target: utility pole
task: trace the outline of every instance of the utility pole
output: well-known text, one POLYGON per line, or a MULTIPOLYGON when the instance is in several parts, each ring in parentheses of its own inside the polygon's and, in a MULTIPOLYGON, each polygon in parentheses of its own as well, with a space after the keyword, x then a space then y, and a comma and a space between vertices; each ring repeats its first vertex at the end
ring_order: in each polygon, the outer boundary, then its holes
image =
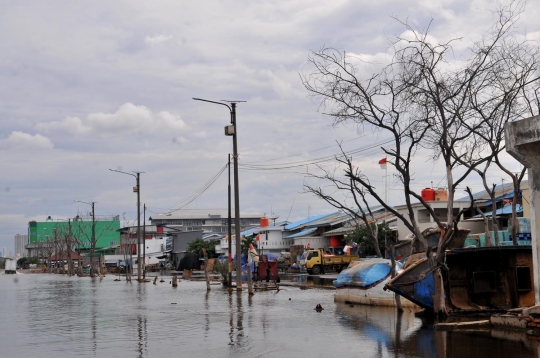
POLYGON ((141 282, 142 275, 141 264, 141 246, 140 248, 141 242, 141 238, 140 215, 140 172, 136 172, 136 186, 134 190, 137 194, 137 246, 137 261, 138 281, 141 282))
POLYGON ((240 214, 239 191, 238 168, 237 134, 236 117, 236 103, 232 101, 231 106, 231 121, 233 128, 233 151, 234 183, 235 205, 235 227, 236 249, 236 272, 237 290, 242 290, 242 276, 241 253, 241 239, 240 214))
POLYGON ((232 231, 231 208, 231 179, 230 181, 231 175, 231 155, 229 152, 228 157, 228 270, 229 268, 228 275, 228 286, 232 288, 232 231))
POLYGON ((109 169, 111 171, 117 172, 125 174, 130 175, 136 178, 136 185, 132 191, 137 193, 137 261, 138 281, 141 282, 142 280, 142 275, 141 264, 142 266, 141 257, 141 235, 140 214, 141 210, 140 209, 140 174, 145 172, 132 172, 136 174, 124 172, 119 170, 109 169))
POLYGON ((143 279, 147 278, 146 277, 146 256, 145 252, 146 246, 146 229, 145 231, 146 225, 146 218, 145 220, 146 207, 144 203, 143 206, 143 251, 143 279))
POLYGON ((236 254, 236 282, 237 290, 242 290, 242 276, 241 253, 241 238, 240 234, 241 230, 240 223, 240 214, 239 191, 238 162, 237 139, 236 112, 236 107, 237 103, 246 101, 237 101, 225 100, 222 102, 228 102, 230 105, 223 103, 197 98, 192 98, 195 100, 217 104, 225 106, 229 109, 231 117, 231 125, 225 127, 225 135, 233 137, 233 155, 234 177, 235 210, 235 232, 236 254))
POLYGON ((91 264, 92 276, 96 275, 95 274, 95 270, 94 268, 95 262, 95 249, 97 242, 96 244, 95 237, 95 202, 91 202, 92 212, 92 258, 93 262, 91 264))

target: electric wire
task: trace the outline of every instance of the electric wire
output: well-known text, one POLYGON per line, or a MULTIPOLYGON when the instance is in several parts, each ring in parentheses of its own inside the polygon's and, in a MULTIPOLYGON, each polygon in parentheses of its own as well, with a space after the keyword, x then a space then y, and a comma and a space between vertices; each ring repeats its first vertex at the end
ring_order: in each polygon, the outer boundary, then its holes
POLYGON ((206 182, 202 186, 187 197, 177 202, 170 207, 167 208, 147 207, 147 211, 154 213, 161 213, 158 211, 164 211, 168 213, 180 210, 190 204, 198 198, 208 190, 217 180, 228 167, 228 162, 219 170, 217 174, 216 174, 206 182))

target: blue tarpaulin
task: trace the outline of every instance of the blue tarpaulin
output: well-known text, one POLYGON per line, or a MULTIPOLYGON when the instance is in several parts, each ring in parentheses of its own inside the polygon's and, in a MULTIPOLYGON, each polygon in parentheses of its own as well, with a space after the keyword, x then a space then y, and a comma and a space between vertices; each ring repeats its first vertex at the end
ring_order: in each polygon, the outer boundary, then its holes
MULTIPOLYGON (((341 272, 333 283, 335 287, 353 286, 358 287, 368 287, 384 280, 390 274, 391 268, 391 261, 387 259, 377 258, 372 259, 362 259, 360 263, 351 268, 345 270, 341 272)), ((401 263, 396 263, 397 266, 401 267, 401 263)))

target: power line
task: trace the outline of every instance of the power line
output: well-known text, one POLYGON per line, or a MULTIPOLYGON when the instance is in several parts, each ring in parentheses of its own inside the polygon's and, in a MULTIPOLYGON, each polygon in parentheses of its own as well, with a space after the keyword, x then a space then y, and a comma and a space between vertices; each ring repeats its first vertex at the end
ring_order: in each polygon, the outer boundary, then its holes
MULTIPOLYGON (((217 180, 226 169, 229 164, 225 164, 215 175, 206 182, 202 186, 187 197, 179 201, 168 208, 159 208, 153 207, 152 209, 157 210, 162 209, 168 213, 180 210, 188 205, 194 201, 207 191, 217 180)), ((150 210, 147 206, 147 210, 154 213, 158 213, 158 212, 150 210)))
POLYGON ((344 153, 321 157, 310 160, 297 161, 273 164, 257 164, 241 163, 240 165, 243 170, 273 170, 292 169, 294 168, 314 166, 330 161, 332 161, 336 158, 340 158, 345 156, 349 157, 353 155, 371 150, 379 147, 379 146, 393 142, 393 139, 389 139, 384 141, 380 142, 367 146, 358 148, 344 153))

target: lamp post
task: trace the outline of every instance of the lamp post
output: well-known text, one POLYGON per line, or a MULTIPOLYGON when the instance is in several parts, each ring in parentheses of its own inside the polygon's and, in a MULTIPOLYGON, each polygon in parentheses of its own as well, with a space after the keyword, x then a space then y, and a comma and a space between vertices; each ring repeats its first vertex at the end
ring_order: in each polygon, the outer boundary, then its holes
POLYGON ((231 160, 231 156, 229 152, 228 157, 228 241, 228 280, 228 285, 230 289, 232 286, 232 242, 231 213, 231 182, 230 184, 231 172, 230 168, 231 160))
MULTIPOLYGON (((90 255, 91 260, 90 267, 91 271, 91 275, 93 278, 94 274, 95 252, 96 243, 95 232, 95 203, 97 202, 88 202, 77 200, 73 200, 76 202, 84 203, 90 205, 91 205, 92 211, 91 213, 92 217, 92 222, 91 243, 91 257, 90 255)), ((68 254, 71 255, 71 253, 68 254)))
POLYGON ((132 172, 136 174, 124 172, 119 170, 109 169, 111 171, 118 172, 123 174, 130 175, 136 178, 136 185, 132 190, 137 193, 137 271, 138 281, 141 282, 142 280, 141 257, 141 236, 140 213, 140 174, 145 172, 132 172))
POLYGON ((236 104, 240 102, 246 102, 244 101, 224 101, 230 103, 230 106, 224 103, 197 98, 192 98, 195 100, 226 106, 229 110, 231 117, 231 125, 225 127, 225 135, 233 137, 233 157, 234 179, 235 209, 235 231, 236 253, 236 282, 237 290, 242 290, 242 273, 241 258, 240 215, 239 192, 238 167, 237 140, 236 115, 236 104))

